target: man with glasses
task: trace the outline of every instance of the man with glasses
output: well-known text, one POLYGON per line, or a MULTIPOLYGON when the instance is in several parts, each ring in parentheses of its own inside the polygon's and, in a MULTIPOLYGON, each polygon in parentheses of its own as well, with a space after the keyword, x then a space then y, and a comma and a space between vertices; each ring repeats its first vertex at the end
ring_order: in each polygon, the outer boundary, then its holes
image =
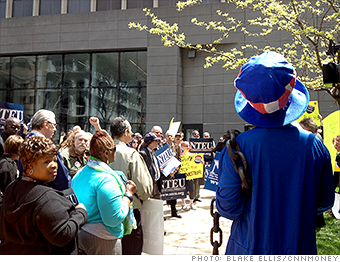
POLYGON ((151 133, 153 133, 159 138, 160 138, 158 142, 158 149, 163 146, 162 140, 163 140, 162 128, 159 126, 153 126, 151 130, 151 133))
POLYGON ((122 255, 139 255, 142 253, 143 241, 143 233, 141 225, 141 218, 139 208, 141 208, 144 201, 148 200, 153 191, 153 182, 146 165, 140 154, 133 148, 127 146, 127 144, 131 142, 132 138, 131 124, 123 117, 116 117, 111 122, 111 133, 114 140, 114 144, 116 145, 116 160, 108 165, 114 170, 122 171, 128 180, 132 180, 137 186, 137 190, 133 197, 133 203, 134 213, 137 224, 137 228, 133 230, 131 234, 123 237, 122 242, 122 255))
MULTIPOLYGON (((52 139, 54 134, 57 129, 57 123, 56 125, 55 115, 52 111, 41 109, 36 112, 31 119, 30 123, 32 130, 27 138, 34 136, 43 136, 52 139)), ((57 158, 57 162, 58 166, 56 179, 48 183, 48 185, 56 189, 61 191, 70 188, 71 182, 71 178, 68 170, 63 163, 62 158, 58 150, 57 158)), ((22 173, 22 166, 19 160, 19 169, 21 175, 22 173)))
POLYGON ((21 123, 19 119, 15 117, 10 117, 5 120, 4 129, 2 133, 0 135, 0 156, 2 156, 4 152, 4 144, 7 139, 10 135, 18 135, 20 131, 21 127, 21 123))

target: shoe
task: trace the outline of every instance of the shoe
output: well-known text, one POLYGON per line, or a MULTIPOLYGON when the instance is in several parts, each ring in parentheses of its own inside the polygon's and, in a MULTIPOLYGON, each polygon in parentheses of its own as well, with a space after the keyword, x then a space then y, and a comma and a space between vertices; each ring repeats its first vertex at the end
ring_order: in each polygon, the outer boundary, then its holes
POLYGON ((182 210, 184 211, 188 211, 189 209, 189 207, 185 204, 182 205, 182 210))
POLYGON ((194 204, 190 204, 190 209, 195 210, 196 210, 196 206, 194 204))
POLYGON ((202 200, 200 199, 194 199, 194 202, 202 202, 202 200))
POLYGON ((170 215, 173 217, 182 218, 182 216, 177 213, 175 214, 170 215))

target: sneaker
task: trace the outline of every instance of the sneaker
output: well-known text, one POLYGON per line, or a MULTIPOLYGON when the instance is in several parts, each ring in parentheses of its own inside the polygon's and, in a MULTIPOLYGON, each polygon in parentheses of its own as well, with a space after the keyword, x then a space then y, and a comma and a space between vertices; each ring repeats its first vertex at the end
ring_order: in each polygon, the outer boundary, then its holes
POLYGON ((182 210, 186 211, 190 209, 189 208, 185 203, 183 206, 182 204, 182 210))
POLYGON ((195 210, 196 210, 196 208, 195 204, 190 204, 190 209, 195 210))

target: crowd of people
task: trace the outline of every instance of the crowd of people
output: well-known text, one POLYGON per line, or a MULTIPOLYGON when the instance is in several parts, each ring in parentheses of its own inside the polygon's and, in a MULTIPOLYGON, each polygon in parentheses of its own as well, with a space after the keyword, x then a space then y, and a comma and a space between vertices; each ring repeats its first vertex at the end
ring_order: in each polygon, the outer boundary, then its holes
MULTIPOLYGON (((73 127, 57 146, 51 140, 57 128, 55 115, 52 111, 41 109, 33 115, 29 124, 30 130, 15 117, 6 119, 0 141, 0 254, 38 254, 141 255, 143 248, 143 233, 140 209, 149 198, 161 199, 163 174, 154 152, 167 144, 175 158, 180 161, 183 155, 191 154, 190 143, 184 140, 184 133, 173 134, 168 130, 164 135, 161 126, 154 126, 144 137, 139 133, 133 133, 129 121, 123 117, 112 118, 109 132, 101 128, 98 117, 90 117, 89 122, 96 129, 94 134, 82 130, 80 126, 73 127)), ((245 198, 240 189, 242 182, 225 145, 230 136, 227 132, 210 148, 213 153, 220 152, 219 169, 219 182, 216 194, 216 207, 222 216, 234 221, 225 254, 316 254, 315 228, 323 217, 323 213, 332 207, 334 200, 334 182, 329 152, 323 143, 321 132, 313 118, 303 119, 298 125, 294 122, 306 110, 309 100, 308 92, 302 83, 297 80, 294 68, 281 56, 271 51, 246 62, 235 81, 236 89, 235 106, 238 114, 255 128, 237 135, 237 141, 246 158, 252 181, 251 198, 245 198), (248 83, 255 83, 250 89, 248 83)), ((189 206, 186 198, 180 199, 183 211, 196 210, 195 202, 200 202, 200 178, 187 180, 189 206)), ((181 218, 176 206, 177 200, 166 200, 171 209, 171 217, 181 218)), ((335 148, 340 152, 340 134, 334 141, 335 148)), ((173 179, 179 172, 179 166, 168 175, 173 179)), ((200 138, 199 130, 193 130, 191 138, 200 138)), ((209 139, 211 135, 205 131, 202 138, 209 139)))
MULTIPOLYGON (((41 109, 33 115, 29 124, 30 132, 26 125, 21 136, 19 134, 22 126, 18 118, 11 117, 5 121, 4 130, 0 137, 0 145, 3 151, 0 161, 1 212, 0 217, 0 254, 87 254, 91 255, 104 254, 142 254, 143 236, 140 209, 145 201, 151 198, 161 199, 163 173, 155 156, 155 151, 167 143, 177 160, 181 160, 181 155, 189 153, 188 142, 183 140, 184 133, 172 134, 167 130, 164 138, 161 126, 155 126, 144 137, 139 133, 133 133, 129 121, 122 117, 116 117, 111 122, 110 133, 100 127, 99 119, 95 117, 89 118, 89 123, 94 127, 96 132, 92 134, 83 130, 78 125, 73 127, 66 136, 61 136, 59 145, 55 145, 52 140, 57 127, 55 115, 52 111, 41 109)), ((171 206, 171 217, 182 218, 176 208, 177 200, 170 200, 166 202, 171 206)), ((194 199, 194 183, 189 180, 190 209, 195 210, 194 199)), ((184 212, 190 210, 182 198, 184 212)), ((179 166, 170 175, 173 179, 179 170, 179 166)))

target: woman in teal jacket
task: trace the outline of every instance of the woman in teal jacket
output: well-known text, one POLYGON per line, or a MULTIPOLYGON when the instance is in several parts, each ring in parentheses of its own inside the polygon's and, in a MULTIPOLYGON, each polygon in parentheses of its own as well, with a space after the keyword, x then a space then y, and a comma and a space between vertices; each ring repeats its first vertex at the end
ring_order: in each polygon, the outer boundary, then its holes
POLYGON ((79 202, 83 203, 87 209, 88 217, 88 222, 83 228, 79 235, 78 246, 80 254, 87 254, 91 255, 104 254, 108 255, 112 254, 121 255, 121 239, 124 234, 124 228, 123 221, 128 216, 132 200, 132 196, 136 191, 136 186, 131 180, 124 184, 123 180, 125 176, 121 171, 114 171, 107 165, 115 160, 115 146, 111 137, 105 131, 101 131, 94 134, 90 142, 90 149, 91 153, 87 165, 74 176, 71 186, 75 192, 79 202))

